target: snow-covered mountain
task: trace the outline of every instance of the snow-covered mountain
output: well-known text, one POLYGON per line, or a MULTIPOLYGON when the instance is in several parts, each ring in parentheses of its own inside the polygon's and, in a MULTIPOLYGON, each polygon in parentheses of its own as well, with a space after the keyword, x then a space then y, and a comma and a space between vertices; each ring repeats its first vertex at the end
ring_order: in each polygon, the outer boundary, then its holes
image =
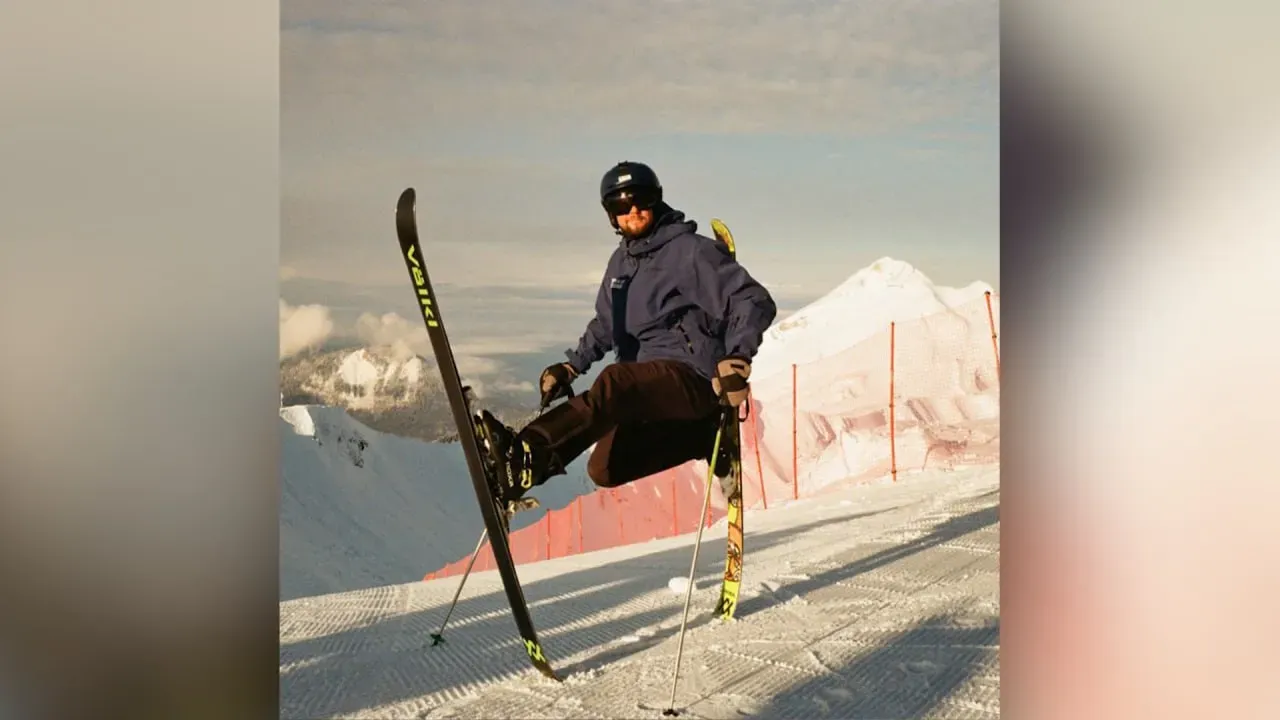
MULTIPOLYGON (((304 405, 281 408, 280 596, 281 600, 420 580, 424 574, 472 551, 484 527, 459 444, 429 443, 379 432, 363 425, 341 408, 304 405)), ((561 508, 594 487, 585 475, 585 460, 571 466, 568 474, 530 492, 544 507, 515 515, 511 527, 515 531, 541 518, 547 509, 561 508)))
POLYGON ((886 329, 891 321, 899 323, 954 309, 983 298, 984 292, 993 289, 987 283, 976 281, 960 289, 935 285, 926 275, 905 261, 884 257, 857 272, 827 294, 775 324, 765 335, 761 348, 753 363, 752 380, 760 379, 789 368, 792 363, 805 364, 845 350, 861 341, 886 329))
POLYGON ((398 355, 389 348, 359 348, 333 351, 299 358, 291 363, 289 377, 297 379, 299 390, 316 394, 335 404, 341 404, 349 409, 370 409, 391 404, 404 404, 415 401, 424 391, 439 388, 439 383, 433 374, 429 376, 426 359, 415 355, 398 355))
MULTIPOLYGON (((391 347, 360 347, 297 355, 281 362, 282 406, 308 404, 343 408, 367 426, 386 433, 432 441, 456 439, 456 431, 449 406, 434 361, 391 347)), ((488 388, 483 400, 486 408, 509 423, 518 423, 532 413, 534 398, 529 393, 507 392, 488 388)))
MULTIPOLYGON (((882 471, 891 452, 882 421, 888 386, 888 352, 865 339, 886 331, 889 323, 931 316, 919 328, 905 328, 899 340, 897 375, 897 457, 901 467, 922 467, 925 459, 962 455, 977 446, 998 454, 998 389, 985 313, 965 304, 981 303, 988 284, 977 282, 963 288, 938 287, 908 263, 885 258, 859 271, 829 293, 769 329, 752 375, 753 396, 765 406, 752 431, 762 435, 762 464, 772 503, 792 495, 792 442, 797 443, 802 497, 851 477, 882 471), (776 372, 854 348, 853 354, 806 366, 800 384, 798 437, 792 438, 790 377, 776 372), (941 452, 937 429, 963 428, 956 450, 941 452)), ((307 406, 283 407, 281 539, 281 597, 297 597, 413 580, 472 553, 483 526, 460 447, 395 436, 395 429, 379 432, 357 418, 419 409, 444 432, 454 433, 450 412, 432 364, 422 359, 364 347, 306 356, 283 363, 286 405, 308 395, 307 406)), ((585 476, 585 454, 570 467, 569 477, 556 477, 532 493, 548 508, 559 508, 595 488, 585 476)), ((540 510, 515 516, 514 531, 544 516, 540 510)), ((484 406, 496 408, 492 396, 484 406)))
MULTIPOLYGON (((909 263, 884 257, 856 273, 824 296, 769 329, 752 368, 752 396, 763 408, 758 416, 765 484, 779 492, 796 482, 801 496, 853 476, 871 477, 887 471, 893 458, 900 468, 921 468, 927 463, 990 461, 999 453, 999 378, 984 293, 993 288, 981 281, 959 288, 938 286, 909 263), (896 407, 894 440, 890 440, 888 406, 891 393, 896 407), (892 346, 889 323, 898 323, 892 346), (793 479, 793 452, 799 478, 793 479), (790 364, 797 364, 794 385, 790 364)), ((998 328, 998 300, 993 306, 998 328)))

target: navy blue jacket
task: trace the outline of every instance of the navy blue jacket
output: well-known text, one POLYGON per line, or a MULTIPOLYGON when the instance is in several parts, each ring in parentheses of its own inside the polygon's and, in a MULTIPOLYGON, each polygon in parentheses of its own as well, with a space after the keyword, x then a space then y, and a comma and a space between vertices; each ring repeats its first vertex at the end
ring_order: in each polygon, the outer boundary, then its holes
POLYGON ((687 362, 708 379, 714 376, 716 363, 729 355, 752 359, 777 312, 776 305, 769 292, 729 255, 727 248, 718 241, 696 233, 696 221, 686 220, 684 214, 663 204, 656 208, 653 228, 642 238, 621 241, 608 262, 595 303, 596 315, 589 323, 576 349, 565 351, 571 365, 580 374, 613 349, 619 362, 670 359, 687 362))

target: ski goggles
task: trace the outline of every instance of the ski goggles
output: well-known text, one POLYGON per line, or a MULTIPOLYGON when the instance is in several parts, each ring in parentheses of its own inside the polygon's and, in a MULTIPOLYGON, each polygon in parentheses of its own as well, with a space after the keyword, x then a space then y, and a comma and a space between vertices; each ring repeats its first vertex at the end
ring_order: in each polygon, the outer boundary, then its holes
POLYGON ((607 196, 602 203, 607 212, 615 216, 628 214, 633 207, 640 210, 648 210, 657 205, 660 199, 660 194, 656 189, 645 187, 636 187, 634 188, 627 188, 607 196))

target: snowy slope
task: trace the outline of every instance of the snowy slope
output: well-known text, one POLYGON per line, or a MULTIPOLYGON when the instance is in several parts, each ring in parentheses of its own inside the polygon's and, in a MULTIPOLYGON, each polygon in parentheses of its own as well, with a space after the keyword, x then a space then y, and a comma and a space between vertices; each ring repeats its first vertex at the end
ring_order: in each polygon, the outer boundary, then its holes
POLYGON ((886 329, 891 321, 900 322, 950 310, 981 299, 990 286, 982 282, 975 282, 963 288, 937 286, 926 276, 907 262, 885 257, 858 271, 835 289, 774 325, 766 334, 761 349, 753 363, 753 379, 762 379, 788 369, 792 363, 806 364, 842 351, 886 329))
MULTIPOLYGON (((484 526, 459 444, 429 443, 380 433, 362 425, 341 409, 318 406, 292 406, 281 409, 281 448, 280 565, 281 599, 286 599, 411 581, 473 550, 484 526)), ((569 475, 530 492, 544 504, 544 509, 517 514, 512 524, 513 531, 538 520, 546 509, 560 508, 594 487, 585 476, 585 460, 570 467, 569 475)))
MULTIPOLYGON (((897 454, 903 471, 977 453, 998 453, 998 395, 984 311, 970 317, 943 311, 981 297, 987 286, 980 283, 958 290, 936 287, 907 263, 884 259, 852 275, 847 282, 770 330, 760 355, 780 361, 825 356, 828 362, 804 365, 799 388, 800 493, 807 496, 849 477, 884 474, 891 452, 883 424, 888 382, 886 324, 932 312, 914 346, 904 333, 896 375, 899 400, 897 454), (936 436, 940 429, 960 436, 959 443, 936 436), (879 333, 886 342, 862 342, 879 333)), ((370 430, 339 409, 302 405, 281 410, 285 422, 281 519, 282 597, 296 597, 412 580, 471 554, 482 526, 459 446, 428 444, 370 430)), ((753 395, 765 408, 747 431, 763 433, 762 466, 771 503, 791 498, 791 386, 789 373, 753 377, 753 395)), ((362 349, 333 356, 341 365, 324 377, 379 394, 422 376, 416 358, 400 363, 362 349)), ((585 475, 585 454, 571 468, 570 477, 557 477, 532 494, 553 508, 564 507, 576 496, 594 489, 585 475)), ((516 516, 515 530, 543 516, 541 511, 516 516)), ((755 468, 749 468, 748 503, 758 496, 755 468)), ((695 463, 693 473, 705 473, 705 463, 695 463)), ((711 502, 719 509, 723 498, 715 492, 711 502)))
MULTIPOLYGON (((685 718, 788 717, 999 717, 999 471, 989 468, 955 473, 931 472, 904 481, 847 487, 828 496, 748 514, 747 551, 738 620, 728 625, 708 621, 723 564, 724 526, 705 531, 675 704, 685 718)), ((557 685, 530 670, 495 571, 471 576, 445 631, 446 644, 433 647, 428 636, 439 629, 457 586, 457 577, 281 603, 280 610, 281 717, 480 718, 659 718, 668 704, 684 596, 667 589, 669 578, 688 576, 693 536, 684 536, 524 566, 518 570, 544 649, 566 682, 557 685)))
POLYGON ((803 497, 850 476, 879 476, 889 471, 894 449, 900 474, 939 464, 994 462, 998 456, 999 382, 984 294, 990 287, 981 281, 959 289, 936 286, 908 263, 885 258, 857 272, 837 288, 769 329, 752 369, 752 395, 763 406, 758 418, 766 486, 773 495, 792 494, 792 403, 796 405, 795 439, 799 470, 798 491, 803 497), (893 386, 896 438, 892 450, 888 429, 891 354, 894 358, 893 386), (898 323, 891 352, 889 322, 898 323), (793 399, 791 366, 797 364, 793 399))
MULTIPOLYGON (((762 461, 772 493, 768 511, 748 510, 745 575, 737 623, 707 623, 724 563, 724 522, 705 531, 676 702, 684 717, 999 717, 998 385, 982 301, 985 284, 939 289, 907 264, 884 259, 770 330, 753 378, 753 396, 765 409, 753 418, 763 435, 762 461), (901 322, 896 363, 899 481, 884 479, 889 453, 884 410, 887 401, 889 321, 901 322), (804 363, 798 391, 801 500, 790 502, 791 394, 790 362, 804 363)), ((282 508, 282 583, 286 525, 291 526, 295 594, 312 596, 280 603, 281 717, 549 718, 658 717, 667 705, 684 595, 670 591, 668 581, 688 575, 693 534, 524 565, 518 571, 546 652, 567 682, 558 686, 530 671, 496 571, 473 573, 449 622, 446 645, 431 647, 429 637, 442 623, 460 578, 415 582, 427 569, 469 555, 482 525, 458 449, 385 436, 362 429, 339 410, 286 407, 286 493, 315 493, 285 501, 294 514, 287 522, 282 508), (423 478, 457 477, 452 498, 428 491, 423 478), (320 595, 325 582, 372 589, 320 595), (403 569, 411 578, 381 580, 403 569)), ((575 469, 576 482, 560 477, 538 491, 545 504, 562 507, 591 484, 575 469)), ((540 512, 517 517, 516 528, 540 518, 540 512)))

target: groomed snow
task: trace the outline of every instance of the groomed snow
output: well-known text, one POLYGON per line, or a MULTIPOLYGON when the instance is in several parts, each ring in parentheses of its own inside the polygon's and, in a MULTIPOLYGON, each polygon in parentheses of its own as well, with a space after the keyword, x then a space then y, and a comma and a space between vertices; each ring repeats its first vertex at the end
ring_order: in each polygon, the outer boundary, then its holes
MULTIPOLYGON (((675 706, 685 718, 796 717, 999 717, 999 471, 989 468, 950 473, 937 471, 899 480, 846 487, 822 498, 746 514, 746 563, 737 621, 729 624, 706 620, 716 600, 724 556, 724 526, 705 530, 675 706)), ((668 580, 688 575, 693 533, 684 536, 522 566, 519 572, 545 652, 565 681, 557 685, 530 668, 495 571, 472 574, 445 631, 446 643, 432 647, 429 634, 437 632, 460 579, 456 577, 283 602, 280 607, 281 717, 477 718, 660 718, 668 703, 684 595, 672 592, 668 580)))

